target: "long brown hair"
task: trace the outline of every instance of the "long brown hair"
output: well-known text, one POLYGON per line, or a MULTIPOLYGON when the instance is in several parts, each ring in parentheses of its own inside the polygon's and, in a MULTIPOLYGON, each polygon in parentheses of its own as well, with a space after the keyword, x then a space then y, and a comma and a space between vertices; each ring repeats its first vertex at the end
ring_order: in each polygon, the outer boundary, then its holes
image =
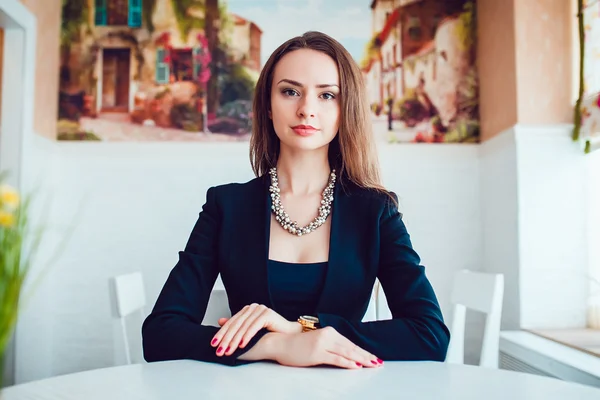
POLYGON ((311 49, 325 53, 337 63, 340 79, 340 103, 341 117, 338 133, 329 146, 329 158, 330 166, 338 171, 338 181, 343 184, 348 180, 361 188, 369 188, 388 193, 381 184, 379 163, 372 128, 366 89, 360 68, 349 53, 338 41, 321 32, 311 31, 288 40, 277 48, 268 59, 262 70, 256 86, 253 105, 253 127, 250 142, 250 158, 254 174, 259 177, 268 172, 270 168, 275 167, 279 154, 279 141, 268 113, 271 108, 271 88, 276 64, 285 54, 300 49, 311 49))

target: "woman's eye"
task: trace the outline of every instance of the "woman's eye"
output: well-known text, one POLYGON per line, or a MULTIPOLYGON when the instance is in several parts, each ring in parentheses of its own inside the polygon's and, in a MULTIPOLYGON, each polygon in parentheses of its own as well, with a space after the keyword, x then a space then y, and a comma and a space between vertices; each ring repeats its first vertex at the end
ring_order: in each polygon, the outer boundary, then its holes
POLYGON ((335 96, 333 94, 329 93, 325 93, 321 95, 323 96, 322 97, 326 100, 331 100, 335 98, 335 96))
POLYGON ((285 89, 281 92, 285 95, 288 96, 295 96, 299 94, 295 91, 296 90, 291 89, 285 89))

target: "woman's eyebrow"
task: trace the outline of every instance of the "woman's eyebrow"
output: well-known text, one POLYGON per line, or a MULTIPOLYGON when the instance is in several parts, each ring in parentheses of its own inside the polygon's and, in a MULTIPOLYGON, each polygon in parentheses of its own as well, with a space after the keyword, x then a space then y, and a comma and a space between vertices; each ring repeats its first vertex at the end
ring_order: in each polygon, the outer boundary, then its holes
MULTIPOLYGON (((303 88, 305 86, 304 85, 297 81, 289 79, 283 79, 278 82, 278 84, 284 82, 288 83, 294 86, 303 88)), ((335 84, 319 84, 315 86, 318 88, 337 87, 339 90, 339 85, 335 84)))

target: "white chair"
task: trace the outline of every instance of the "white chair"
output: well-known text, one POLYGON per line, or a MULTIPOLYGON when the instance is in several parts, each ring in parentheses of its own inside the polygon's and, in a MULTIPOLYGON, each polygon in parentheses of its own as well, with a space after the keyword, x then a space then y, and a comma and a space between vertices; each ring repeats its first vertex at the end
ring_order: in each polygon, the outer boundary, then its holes
POLYGON ((130 364, 133 362, 143 362, 142 349, 141 329, 137 329, 136 342, 135 346, 130 346, 130 339, 127 328, 127 322, 134 313, 139 313, 140 320, 135 322, 141 326, 144 318, 144 308, 146 304, 146 300, 142 274, 139 272, 125 274, 111 277, 109 280, 109 291, 112 308, 112 313, 115 320, 113 327, 113 334, 115 342, 115 364, 119 365, 123 363, 130 364))
POLYGON ((228 303, 228 298, 225 289, 213 289, 211 293, 204 318, 202 322, 203 325, 209 325, 219 327, 218 320, 224 317, 229 318, 231 314, 228 303))
POLYGON ((369 301, 368 307, 362 320, 362 322, 366 322, 377 321, 377 296, 378 282, 376 282, 371 293, 370 303, 369 301))
POLYGON ((375 296, 376 318, 378 321, 392 319, 392 314, 387 302, 387 298, 379 280, 376 280, 375 289, 375 296))
POLYGON ((451 328, 451 338, 449 348, 447 353, 446 362, 464 364, 464 346, 466 313, 467 309, 475 310, 487 314, 483 337, 479 366, 498 369, 500 327, 504 289, 504 276, 500 274, 478 272, 463 270, 456 273, 453 284, 451 302, 454 306, 453 311, 453 318, 451 328))

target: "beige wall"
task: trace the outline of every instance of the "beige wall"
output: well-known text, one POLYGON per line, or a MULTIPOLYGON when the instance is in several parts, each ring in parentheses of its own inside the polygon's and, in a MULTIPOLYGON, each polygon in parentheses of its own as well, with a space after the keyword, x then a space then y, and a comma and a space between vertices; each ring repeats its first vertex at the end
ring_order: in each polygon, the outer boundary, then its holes
POLYGON ((517 121, 517 106, 516 102, 517 94, 514 13, 513 0, 505 0, 501 2, 496 0, 478 0, 477 14, 478 22, 477 62, 480 81, 480 100, 481 140, 485 141, 502 131, 514 125, 517 121))
POLYGON ((61 12, 61 0, 20 0, 37 18, 37 44, 35 88, 34 117, 33 125, 36 133, 51 138, 56 138, 56 124, 58 109, 59 60, 59 47, 61 12))
POLYGON ((488 140, 516 123, 537 124, 567 123, 572 121, 573 64, 572 59, 572 31, 575 21, 570 0, 478 0, 478 63, 480 86, 481 140, 488 140))
POLYGON ((240 60, 245 56, 249 57, 250 53, 250 23, 247 22, 243 24, 234 24, 232 31, 231 44, 235 59, 240 60))
POLYGON ((573 113, 571 103, 572 80, 571 33, 572 26, 576 22, 575 15, 570 13, 571 5, 569 0, 530 0, 528 1, 515 1, 516 55, 517 62, 518 122, 530 124, 571 122, 573 113))

